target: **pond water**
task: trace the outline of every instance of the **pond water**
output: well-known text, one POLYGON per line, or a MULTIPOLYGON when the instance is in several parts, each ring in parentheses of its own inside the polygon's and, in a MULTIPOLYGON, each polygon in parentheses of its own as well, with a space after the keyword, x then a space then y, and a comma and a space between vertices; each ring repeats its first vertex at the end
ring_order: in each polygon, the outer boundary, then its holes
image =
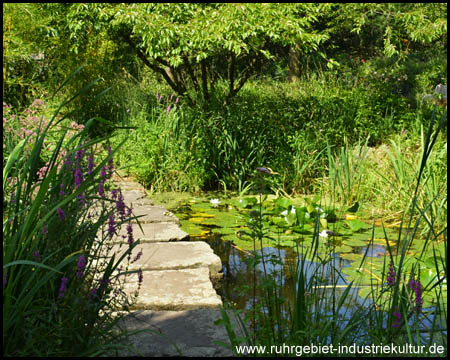
MULTIPOLYGON (((385 267, 386 235, 393 254, 396 255, 399 236, 398 229, 377 227, 360 220, 354 212, 337 214, 333 208, 320 205, 309 199, 276 200, 273 196, 264 200, 264 218, 271 219, 263 222, 267 231, 262 244, 262 251, 259 241, 254 242, 248 235, 250 231, 248 225, 252 220, 251 212, 258 211, 258 197, 231 198, 215 193, 207 193, 199 196, 183 193, 153 194, 151 198, 173 212, 180 220, 181 228, 189 234, 192 240, 206 241, 221 259, 223 268, 223 278, 217 287, 217 291, 225 301, 231 302, 235 308, 241 309, 250 308, 253 298, 252 287, 254 276, 253 268, 248 265, 256 248, 258 255, 264 254, 265 264, 259 263, 256 268, 257 284, 265 272, 276 274, 283 295, 291 302, 294 291, 293 273, 299 256, 312 246, 314 229, 324 235, 324 230, 332 231, 334 236, 318 236, 317 251, 324 264, 313 263, 306 256, 307 277, 314 272, 317 266, 322 266, 324 286, 334 282, 326 277, 332 272, 327 267, 332 266, 340 270, 341 276, 337 280, 337 295, 345 290, 346 285, 353 279, 357 285, 351 290, 350 303, 345 307, 358 307, 363 305, 372 285, 382 286, 383 271, 385 267), (306 215, 316 217, 316 221, 305 221, 306 215), (364 265, 359 267, 364 257, 364 265)), ((430 270, 421 272, 421 279, 423 284, 433 276, 433 264, 429 264, 430 270)), ((408 254, 413 255, 422 249, 423 245, 418 239, 408 254)), ((424 294, 424 308, 433 305, 433 294, 424 294)), ((437 244, 434 250, 445 251, 443 244, 437 244)))

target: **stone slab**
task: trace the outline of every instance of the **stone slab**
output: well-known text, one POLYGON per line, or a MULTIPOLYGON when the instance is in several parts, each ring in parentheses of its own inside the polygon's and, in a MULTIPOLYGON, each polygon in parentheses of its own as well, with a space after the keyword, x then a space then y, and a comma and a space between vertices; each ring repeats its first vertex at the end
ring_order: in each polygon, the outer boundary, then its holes
MULTIPOLYGON (((135 304, 132 308, 139 310, 189 310, 201 308, 214 308, 222 305, 222 301, 220 297, 214 289, 210 280, 209 271, 207 267, 193 269, 165 270, 143 271, 143 280, 135 304)), ((138 278, 137 274, 132 274, 127 277, 124 286, 124 292, 133 297, 138 289, 138 278)))
MULTIPOLYGON (((140 223, 170 222, 179 224, 179 219, 172 213, 163 207, 161 206, 137 206, 139 207, 134 207, 132 212, 134 216, 142 216, 138 219, 140 223)), ((131 222, 137 223, 136 219, 131 222)))
POLYGON ((124 199, 124 202, 128 205, 132 204, 133 206, 138 205, 144 206, 149 205, 151 206, 154 205, 154 202, 148 198, 144 192, 140 190, 127 190, 123 191, 122 189, 122 195, 124 199))
MULTIPOLYGON (((132 224, 133 234, 134 239, 140 239, 140 243, 151 242, 161 242, 189 240, 189 234, 179 228, 178 224, 171 222, 157 222, 153 223, 141 223, 140 226, 137 224, 132 224)), ((117 237, 113 238, 113 242, 127 242, 121 236, 127 236, 127 226, 123 225, 120 230, 117 237)))
MULTIPOLYGON (((221 319, 220 309, 197 309, 182 311, 159 311, 145 310, 135 311, 119 321, 119 325, 122 329, 130 331, 147 330, 138 334, 134 334, 127 339, 127 345, 131 345, 136 351, 121 351, 118 356, 140 356, 153 357, 176 356, 205 357, 224 357, 233 355, 232 350, 216 344, 215 341, 221 341, 227 344, 231 344, 224 325, 214 325, 215 320, 221 319)), ((233 321, 234 317, 230 315, 232 323, 237 324, 233 321)))
MULTIPOLYGON (((129 270, 136 270, 140 269, 144 271, 153 270, 164 270, 193 269, 205 267, 209 269, 211 277, 218 277, 222 269, 221 260, 213 251, 208 243, 200 241, 188 241, 186 242, 166 242, 144 243, 138 245, 133 249, 132 256, 132 260, 141 250, 143 255, 137 260, 129 265, 129 270)), ((116 259, 120 257, 128 248, 128 244, 119 245, 115 244, 112 248, 109 255, 116 254, 116 259)))

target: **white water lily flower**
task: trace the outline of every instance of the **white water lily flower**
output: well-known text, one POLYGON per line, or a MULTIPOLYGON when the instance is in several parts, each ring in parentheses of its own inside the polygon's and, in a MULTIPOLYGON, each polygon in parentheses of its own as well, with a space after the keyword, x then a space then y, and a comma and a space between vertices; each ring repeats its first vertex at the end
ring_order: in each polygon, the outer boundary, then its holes
POLYGON ((287 212, 289 211, 285 210, 284 211, 280 213, 280 215, 285 216, 289 213, 287 212))
POLYGON ((322 230, 322 231, 319 235, 319 236, 324 238, 328 237, 328 234, 326 230, 322 230))
POLYGON ((220 203, 219 199, 211 199, 210 202, 212 204, 215 206, 216 206, 220 203))

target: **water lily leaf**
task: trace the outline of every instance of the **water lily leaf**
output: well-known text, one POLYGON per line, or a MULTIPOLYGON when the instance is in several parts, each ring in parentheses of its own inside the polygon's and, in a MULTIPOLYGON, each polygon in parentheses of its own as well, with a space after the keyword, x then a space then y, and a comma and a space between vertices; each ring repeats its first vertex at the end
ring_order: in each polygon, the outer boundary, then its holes
POLYGON ((344 239, 343 240, 344 244, 350 246, 354 247, 365 246, 367 245, 367 242, 363 241, 362 240, 357 238, 351 237, 352 238, 344 239))
POLYGON ((353 220, 348 220, 344 221, 349 227, 352 231, 356 232, 362 229, 367 228, 371 228, 371 226, 357 219, 353 220))
POLYGON ((272 223, 279 227, 287 227, 288 224, 284 218, 278 217, 272 217, 272 223))
POLYGON ((275 205, 280 208, 285 209, 289 209, 287 208, 291 205, 291 201, 288 198, 282 197, 278 197, 274 202, 275 205))

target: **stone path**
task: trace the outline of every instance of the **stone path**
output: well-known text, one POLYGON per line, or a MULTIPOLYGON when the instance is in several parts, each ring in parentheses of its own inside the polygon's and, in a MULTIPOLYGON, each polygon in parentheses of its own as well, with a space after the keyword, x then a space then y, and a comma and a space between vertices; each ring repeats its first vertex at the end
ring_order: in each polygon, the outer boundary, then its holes
MULTIPOLYGON (((180 229, 178 219, 163 207, 155 205, 146 195, 144 188, 137 182, 115 178, 115 184, 121 188, 125 204, 132 207, 134 215, 143 215, 139 220, 141 227, 136 223, 132 224, 134 239, 140 239, 140 243, 133 251, 133 257, 141 250, 143 254, 139 260, 129 266, 130 270, 142 269, 143 280, 136 303, 120 326, 128 330, 147 330, 129 339, 129 344, 134 345, 137 352, 119 354, 123 356, 139 355, 144 356, 232 356, 231 350, 215 344, 215 340, 230 343, 223 325, 214 325, 214 321, 221 318, 219 307, 223 303, 213 286, 213 280, 218 279, 222 268, 221 261, 206 242, 189 240, 189 235, 180 229)), ((127 248, 121 235, 126 235, 126 226, 113 240, 114 245, 109 255, 123 253, 127 248)), ((126 281, 124 291, 132 295, 138 287, 138 276, 130 276, 126 281)))

